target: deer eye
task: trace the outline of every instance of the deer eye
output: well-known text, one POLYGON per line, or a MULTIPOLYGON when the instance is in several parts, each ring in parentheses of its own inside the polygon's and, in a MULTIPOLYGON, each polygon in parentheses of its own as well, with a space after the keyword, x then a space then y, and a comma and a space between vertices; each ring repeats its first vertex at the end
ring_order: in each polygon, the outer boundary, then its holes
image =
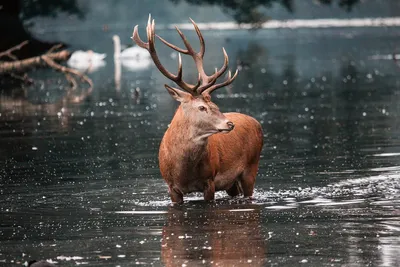
POLYGON ((207 111, 207 108, 203 106, 200 106, 198 107, 200 111, 207 111))

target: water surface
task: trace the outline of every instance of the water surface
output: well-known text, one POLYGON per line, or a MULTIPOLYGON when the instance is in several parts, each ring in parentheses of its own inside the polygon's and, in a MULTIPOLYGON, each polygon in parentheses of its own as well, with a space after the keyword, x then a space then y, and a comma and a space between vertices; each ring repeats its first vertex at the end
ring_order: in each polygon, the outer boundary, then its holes
MULTIPOLYGON (((0 266, 19 266, 30 259, 50 259, 60 266, 131 266, 135 265, 186 266, 400 266, 400 193, 399 68, 393 60, 375 59, 375 55, 391 55, 398 43, 398 28, 358 29, 338 29, 261 30, 257 32, 237 31, 204 31, 207 44, 206 67, 208 71, 222 64, 221 46, 225 46, 230 57, 232 69, 239 68, 240 72, 233 86, 215 91, 213 98, 223 112, 236 111, 251 115, 261 122, 264 132, 264 145, 253 201, 229 198, 225 193, 218 193, 216 202, 206 204, 198 194, 188 195, 183 206, 171 207, 166 186, 160 175, 157 160, 158 146, 177 105, 162 86, 166 81, 152 64, 149 68, 132 71, 122 64, 120 80, 115 78, 116 67, 112 55, 111 32, 97 37, 96 51, 108 53, 106 65, 89 74, 95 85, 93 92, 82 102, 75 104, 61 101, 68 87, 59 74, 48 70, 38 70, 29 75, 41 81, 27 87, 25 98, 3 93, 0 103, 0 214, 0 266)), ((159 45, 162 60, 169 69, 176 70, 176 60, 169 50, 159 45)), ((185 59, 185 76, 188 80, 196 78, 192 63, 185 59)), ((164 30, 162 34, 173 43, 178 41, 175 32, 164 30)), ((74 32, 62 32, 63 38, 73 40, 74 32)), ((187 34, 192 42, 197 42, 192 31, 187 34)), ((79 48, 79 40, 75 40, 70 47, 79 48)))

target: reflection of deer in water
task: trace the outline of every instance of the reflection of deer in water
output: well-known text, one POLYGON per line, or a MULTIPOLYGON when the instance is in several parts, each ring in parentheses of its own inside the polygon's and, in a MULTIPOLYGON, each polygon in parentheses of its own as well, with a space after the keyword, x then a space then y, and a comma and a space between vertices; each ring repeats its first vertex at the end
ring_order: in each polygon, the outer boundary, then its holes
POLYGON ((196 266, 263 266, 265 261, 266 249, 260 223, 260 208, 256 205, 240 205, 240 210, 234 211, 232 206, 219 207, 213 206, 197 209, 185 209, 178 206, 169 207, 168 216, 167 226, 163 226, 161 255, 162 261, 165 266, 196 266))
POLYGON ((223 48, 224 63, 221 69, 216 69, 214 74, 209 76, 204 72, 203 59, 205 52, 205 45, 203 37, 197 25, 192 21, 200 42, 200 52, 195 52, 181 31, 177 29, 186 47, 186 50, 178 47, 157 36, 165 44, 178 52, 189 55, 193 58, 199 74, 197 84, 186 83, 182 78, 182 65, 180 53, 179 58, 178 74, 174 75, 161 64, 155 48, 155 23, 149 18, 147 29, 148 42, 143 42, 138 35, 138 25, 134 28, 133 37, 134 41, 141 47, 147 49, 157 68, 168 78, 175 82, 182 90, 165 85, 171 96, 180 103, 173 119, 161 142, 159 153, 159 161, 161 174, 169 186, 169 191, 172 202, 183 203, 183 195, 192 192, 203 192, 205 200, 214 200, 215 191, 225 190, 231 197, 242 194, 246 197, 252 197, 263 140, 263 136, 260 123, 252 117, 238 113, 221 113, 217 105, 212 102, 210 94, 217 89, 231 84, 237 75, 237 71, 232 77, 230 71, 226 80, 221 83, 216 83, 217 79, 223 75, 228 66, 228 56, 223 48))

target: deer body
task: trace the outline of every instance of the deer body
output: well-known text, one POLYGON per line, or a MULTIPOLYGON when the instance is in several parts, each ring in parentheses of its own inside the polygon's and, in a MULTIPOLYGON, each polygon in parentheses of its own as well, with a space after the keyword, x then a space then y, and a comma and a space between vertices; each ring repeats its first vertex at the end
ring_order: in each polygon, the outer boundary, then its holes
POLYGON ((224 60, 223 66, 212 75, 207 75, 204 70, 203 61, 205 50, 205 45, 203 37, 197 25, 192 21, 200 42, 200 52, 195 52, 181 31, 176 28, 187 49, 182 49, 157 36, 164 44, 181 53, 192 56, 199 74, 197 84, 189 84, 182 80, 182 68, 181 55, 179 54, 178 74, 174 75, 162 66, 155 49, 155 23, 149 18, 147 29, 148 42, 144 42, 140 39, 136 25, 132 37, 139 46, 148 50, 157 68, 167 77, 179 85, 181 90, 165 84, 166 89, 173 98, 181 103, 176 112, 161 142, 159 153, 159 164, 161 173, 169 188, 170 197, 173 202, 179 203, 183 202, 183 195, 192 192, 203 192, 205 200, 213 200, 215 191, 225 190, 231 197, 242 193, 245 197, 252 197, 263 140, 263 136, 260 123, 252 117, 238 113, 221 113, 218 107, 211 100, 210 93, 217 89, 230 84, 237 77, 238 71, 232 76, 229 70, 228 77, 223 83, 216 83, 217 79, 223 75, 228 65, 228 56, 223 48, 224 60))
POLYGON ((225 134, 217 134, 201 138, 194 136, 195 130, 188 127, 181 107, 179 107, 169 128, 166 132, 160 145, 159 158, 160 171, 169 187, 172 202, 182 202, 184 194, 195 192, 203 192, 206 200, 214 200, 214 192, 224 190, 232 197, 242 193, 246 196, 252 196, 263 141, 261 125, 253 117, 238 113, 223 113, 225 117, 235 124, 235 129, 225 134))

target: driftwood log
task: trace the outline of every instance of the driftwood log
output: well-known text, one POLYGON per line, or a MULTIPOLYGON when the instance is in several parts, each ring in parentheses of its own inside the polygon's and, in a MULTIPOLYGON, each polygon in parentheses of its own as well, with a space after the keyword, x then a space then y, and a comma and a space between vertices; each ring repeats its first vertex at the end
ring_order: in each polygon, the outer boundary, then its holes
POLYGON ((45 57, 50 58, 53 62, 53 60, 58 61, 64 61, 68 59, 70 55, 70 51, 64 50, 63 51, 52 53, 47 53, 44 55, 39 56, 26 59, 22 60, 17 60, 9 62, 4 62, 0 63, 0 74, 7 73, 18 72, 22 72, 29 68, 37 67, 39 66, 46 65, 46 61, 42 58, 45 57))
POLYGON ((3 52, 0 52, 0 58, 1 58, 5 56, 13 60, 18 60, 18 58, 14 55, 12 53, 17 50, 19 50, 29 42, 29 41, 26 40, 18 45, 11 48, 3 52))

